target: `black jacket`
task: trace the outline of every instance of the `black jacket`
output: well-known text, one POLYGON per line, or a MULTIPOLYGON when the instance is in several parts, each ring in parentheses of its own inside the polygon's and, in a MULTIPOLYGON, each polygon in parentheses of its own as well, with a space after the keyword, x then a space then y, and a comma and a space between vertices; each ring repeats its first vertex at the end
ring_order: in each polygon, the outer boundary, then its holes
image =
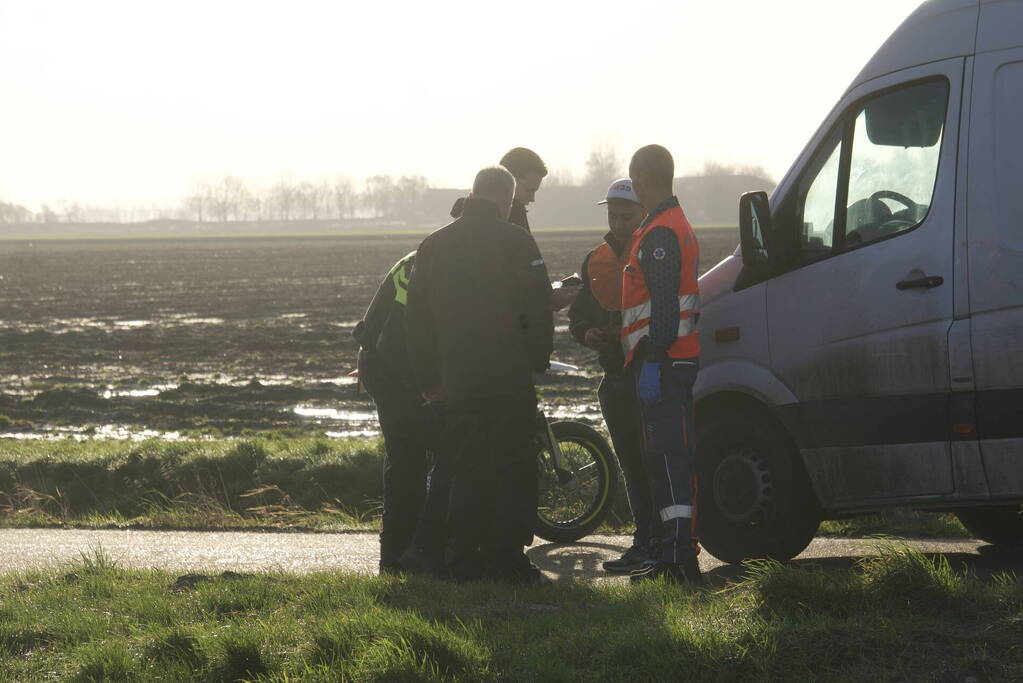
POLYGON ((408 282, 414 265, 415 251, 397 262, 384 278, 362 320, 357 324, 352 333, 355 340, 360 345, 359 366, 360 378, 371 395, 376 399, 381 391, 392 389, 415 388, 415 383, 407 350, 404 319, 408 282))
MULTIPOLYGON (((527 209, 525 205, 513 198, 512 205, 508 221, 523 228, 530 233, 530 227, 528 222, 527 209)), ((461 217, 467 197, 460 197, 455 202, 449 214, 454 218, 461 217)))
POLYGON ((405 319, 410 358, 420 388, 425 391, 439 388, 446 399, 473 399, 511 395, 533 389, 533 373, 546 370, 553 347, 553 318, 551 308, 551 289, 546 268, 532 236, 519 227, 500 220, 496 204, 482 199, 467 199, 462 217, 427 237, 419 247, 410 284, 405 319))
MULTIPOLYGON (((581 344, 585 344, 585 335, 587 330, 595 327, 599 328, 621 324, 621 313, 617 311, 609 311, 603 308, 591 290, 588 263, 591 254, 587 254, 580 269, 582 288, 569 310, 569 329, 573 338, 581 344)), ((609 348, 600 352, 598 360, 603 370, 608 373, 617 374, 623 372, 624 362, 624 353, 620 344, 612 344, 609 348)), ((604 239, 616 254, 620 256, 627 247, 616 240, 613 234, 609 232, 604 239)))

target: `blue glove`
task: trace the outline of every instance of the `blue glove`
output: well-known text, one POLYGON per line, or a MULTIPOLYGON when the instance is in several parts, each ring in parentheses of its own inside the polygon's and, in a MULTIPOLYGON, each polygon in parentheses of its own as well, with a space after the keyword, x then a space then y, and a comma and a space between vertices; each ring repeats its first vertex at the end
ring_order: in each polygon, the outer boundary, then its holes
POLYGON ((661 401, 661 368, 659 362, 644 362, 640 371, 638 385, 638 390, 639 396, 644 405, 651 406, 661 401))

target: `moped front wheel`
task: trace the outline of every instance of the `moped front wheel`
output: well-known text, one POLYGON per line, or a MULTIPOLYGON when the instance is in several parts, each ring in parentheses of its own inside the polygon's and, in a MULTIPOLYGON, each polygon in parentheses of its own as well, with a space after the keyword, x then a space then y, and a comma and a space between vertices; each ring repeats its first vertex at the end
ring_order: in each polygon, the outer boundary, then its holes
POLYGON ((551 431, 562 453, 562 467, 558 468, 548 446, 542 447, 539 457, 539 500, 535 533, 542 538, 554 542, 573 542, 593 532, 605 519, 614 501, 618 479, 618 471, 611 448, 601 434, 587 425, 577 422, 566 421, 551 423, 551 431))

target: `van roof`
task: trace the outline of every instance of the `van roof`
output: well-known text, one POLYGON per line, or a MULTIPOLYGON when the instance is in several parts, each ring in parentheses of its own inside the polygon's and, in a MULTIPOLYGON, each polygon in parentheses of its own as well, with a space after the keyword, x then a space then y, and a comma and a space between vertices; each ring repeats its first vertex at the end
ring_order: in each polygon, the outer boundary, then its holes
MULTIPOLYGON (((978 19, 981 4, 988 4, 993 0, 928 0, 921 5, 898 27, 879 49, 854 80, 850 89, 879 76, 927 63, 975 53, 978 19)), ((1011 3, 1023 8, 1023 3, 1015 2, 1011 3)), ((849 11, 855 11, 855 5, 851 5, 849 11)))
POLYGON ((1023 0, 929 0, 919 6, 896 30, 878 50, 849 87, 852 88, 879 76, 930 62, 980 53, 1023 46, 1023 36, 1018 29, 1023 23, 1023 0))

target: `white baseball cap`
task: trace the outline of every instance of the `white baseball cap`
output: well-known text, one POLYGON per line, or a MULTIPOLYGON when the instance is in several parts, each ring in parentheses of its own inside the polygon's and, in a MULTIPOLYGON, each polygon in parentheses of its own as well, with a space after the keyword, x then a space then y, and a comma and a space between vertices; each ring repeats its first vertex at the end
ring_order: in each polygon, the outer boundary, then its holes
POLYGON ((599 202, 598 205, 607 204, 609 200, 624 200, 639 204, 639 200, 634 191, 631 179, 626 177, 614 181, 609 187, 605 199, 599 202))

